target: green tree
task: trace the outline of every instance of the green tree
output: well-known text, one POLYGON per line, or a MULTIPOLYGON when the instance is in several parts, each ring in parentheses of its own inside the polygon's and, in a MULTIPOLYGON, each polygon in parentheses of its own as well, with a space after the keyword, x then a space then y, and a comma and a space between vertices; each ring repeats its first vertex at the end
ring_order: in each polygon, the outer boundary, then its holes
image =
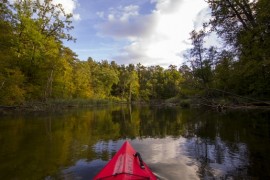
POLYGON ((91 78, 91 74, 90 70, 89 63, 81 61, 75 64, 75 67, 73 73, 74 73, 73 77, 73 81, 75 86, 75 92, 73 96, 73 97, 78 98, 89 98, 93 97, 94 93, 91 83, 92 83, 91 78))
POLYGON ((180 73, 175 65, 170 65, 169 68, 164 71, 165 76, 164 89, 163 97, 166 98, 171 98, 179 95, 181 90, 181 84, 183 80, 183 79, 180 73))
POLYGON ((90 69, 90 71, 92 79, 92 85, 95 96, 101 98, 106 98, 111 96, 111 93, 113 85, 118 83, 119 79, 118 75, 118 71, 111 66, 108 62, 109 61, 96 62, 91 58, 89 58, 88 61, 90 69))
POLYGON ((233 59, 232 54, 226 51, 223 51, 220 56, 219 58, 219 62, 217 64, 215 68, 214 73, 215 88, 225 91, 230 91, 233 79, 232 76, 233 75, 232 72, 233 59))
POLYGON ((139 87, 139 92, 140 100, 145 101, 149 101, 150 99, 152 86, 150 82, 151 77, 150 72, 147 67, 144 66, 139 63, 139 64, 136 65, 136 70, 138 75, 140 88, 139 87))
POLYGON ((119 81, 117 85, 118 93, 122 100, 123 99, 124 99, 130 102, 132 101, 130 100, 137 100, 137 99, 139 95, 139 89, 140 85, 139 84, 139 80, 137 72, 135 69, 135 66, 132 64, 128 65, 130 66, 121 65, 119 68, 119 81))
POLYGON ((217 53, 214 47, 211 47, 208 49, 204 47, 204 39, 207 34, 202 30, 198 32, 197 33, 194 29, 190 34, 193 47, 189 50, 188 51, 186 55, 185 55, 191 65, 194 77, 198 78, 198 82, 200 82, 201 87, 199 88, 203 89, 207 89, 211 86, 212 80, 212 67, 214 63, 216 54, 217 53))
POLYGON ((139 94, 139 80, 137 72, 134 70, 133 70, 129 72, 128 75, 127 83, 129 91, 129 94, 128 99, 130 103, 131 101, 133 96, 133 99, 137 99, 139 94))
POLYGON ((13 14, 11 9, 12 7, 7 0, 6 2, 1 2, 0 7, 0 30, 1 28, 0 35, 0 104, 12 105, 17 104, 23 103, 25 98, 25 94, 24 85, 25 77, 22 73, 20 69, 14 61, 15 55, 14 49, 15 47, 15 43, 16 39, 14 38, 13 27, 13 14))
POLYGON ((181 74, 183 78, 183 81, 181 83, 181 90, 180 95, 185 98, 190 96, 194 96, 200 92, 198 92, 200 85, 200 84, 197 78, 195 78, 194 73, 190 67, 184 64, 179 68, 179 71, 181 74))
POLYGON ((54 75, 60 62, 60 51, 62 47, 61 42, 62 39, 72 40, 72 37, 66 32, 73 28, 70 26, 72 14, 66 14, 63 9, 61 4, 54 5, 51 0, 40 1, 22 0, 14 1, 14 13, 15 21, 13 30, 16 35, 16 62, 26 78, 25 85, 28 99, 43 99, 45 100, 52 95, 52 83, 54 80, 54 75))
POLYGON ((230 0, 220 1, 208 0, 212 15, 211 21, 207 24, 223 39, 227 46, 231 47, 231 52, 235 56, 234 60, 238 60, 233 65, 233 73, 238 79, 237 86, 238 92, 244 95, 248 95, 265 97, 269 97, 269 86, 270 58, 270 53, 269 45, 270 41, 269 28, 269 19, 270 15, 269 10, 270 6, 267 0, 250 1, 246 0, 236 0, 238 1, 230 0))
POLYGON ((76 67, 79 62, 78 58, 77 60, 77 55, 71 50, 68 48, 63 47, 60 53, 61 55, 59 60, 59 64, 56 71, 54 77, 55 75, 53 86, 54 91, 52 92, 52 96, 53 98, 57 98, 70 99, 76 96, 76 87, 77 89, 75 82, 77 82, 77 78, 74 76, 78 73, 77 70, 80 69, 76 67), (74 72, 76 71, 77 73, 74 72))

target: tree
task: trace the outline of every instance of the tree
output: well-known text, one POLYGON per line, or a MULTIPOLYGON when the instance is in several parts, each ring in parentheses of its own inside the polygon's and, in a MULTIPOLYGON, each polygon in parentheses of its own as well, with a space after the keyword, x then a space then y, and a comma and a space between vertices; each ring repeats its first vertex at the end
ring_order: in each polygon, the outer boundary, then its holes
POLYGON ((200 83, 202 89, 207 89, 211 86, 212 78, 212 67, 214 64, 215 59, 216 51, 214 47, 211 47, 208 49, 204 47, 204 39, 206 35, 206 33, 202 30, 198 32, 197 33, 194 29, 190 34, 193 47, 189 50, 185 56, 189 59, 189 62, 191 65, 194 77, 198 78, 198 80, 200 83))
POLYGON ((139 79, 136 69, 135 71, 135 67, 133 64, 127 65, 129 66, 122 65, 118 68, 119 74, 119 81, 117 85, 115 87, 116 90, 117 88, 118 94, 121 98, 121 99, 125 99, 130 102, 132 101, 130 100, 135 100, 138 98, 139 94, 139 87, 140 87, 139 83, 139 79))
POLYGON ((100 98, 106 98, 111 96, 111 93, 113 85, 118 83, 119 79, 118 75, 118 71, 111 66, 108 62, 109 61, 95 62, 93 59, 89 58, 88 61, 90 69, 92 80, 92 87, 95 95, 100 98))
POLYGON ((139 94, 139 80, 137 72, 134 70, 132 70, 128 72, 128 76, 127 83, 129 91, 128 99, 130 103, 132 99, 132 97, 136 100, 139 94))
POLYGON ((73 97, 78 98, 83 98, 87 99, 88 98, 92 98, 94 95, 94 89, 92 88, 91 71, 89 65, 89 63, 82 61, 78 61, 75 63, 75 67, 73 73, 73 80, 75 88, 75 92, 73 96, 73 97))
POLYGON ((57 69, 61 63, 60 52, 63 47, 61 40, 65 39, 70 40, 74 38, 67 32, 73 28, 71 25, 71 14, 66 14, 61 4, 54 5, 51 0, 40 1, 22 0, 16 0, 12 5, 8 4, 8 1, 1 3, 2 21, 4 25, 9 25, 9 28, 5 28, 12 37, 4 44, 10 46, 11 54, 13 54, 12 61, 8 64, 14 67, 13 72, 16 68, 24 77, 24 84, 25 94, 27 99, 43 99, 45 100, 52 96, 52 86, 57 69))
MULTIPOLYGON (((80 80, 78 76, 80 72, 78 72, 81 66, 79 60, 78 61, 77 56, 71 49, 64 47, 63 47, 60 52, 61 55, 57 67, 55 68, 56 70, 54 74, 53 89, 55 90, 51 93, 53 98, 58 98, 69 99, 80 96, 80 94, 77 94, 79 88, 81 83, 77 82, 80 80)), ((87 74, 86 79, 90 78, 89 74, 87 74)), ((89 86, 89 81, 88 84, 89 86)))
MULTIPOLYGON (((1 1, 0 8, 0 26, 1 30, 0 35, 0 90, 0 103, 7 104, 15 104, 22 103, 29 100, 46 100, 49 98, 69 98, 74 97, 74 94, 85 97, 86 95, 82 93, 78 93, 78 89, 86 86, 89 87, 89 74, 82 78, 82 74, 85 74, 85 67, 89 70, 88 66, 79 63, 75 55, 70 49, 66 48, 62 45, 62 40, 76 40, 68 33, 73 27, 71 23, 72 14, 66 14, 61 4, 55 4, 50 0, 46 0, 42 1, 38 0, 14 0, 10 5, 9 1, 1 1), (80 75, 81 81, 86 80, 84 83, 77 81, 76 75, 80 75), (81 85, 76 87, 76 83, 81 85)), ((82 92, 89 94, 92 89, 89 88, 82 92)))
POLYGON ((219 89, 225 91, 223 92, 230 91, 233 87, 232 88, 233 81, 234 81, 232 77, 233 73, 232 71, 233 61, 233 55, 229 52, 224 50, 224 51, 221 52, 218 58, 219 60, 216 65, 214 72, 214 84, 215 88, 219 89))
POLYGON ((138 75, 139 85, 139 95, 140 100, 144 101, 148 101, 150 100, 152 85, 150 82, 151 77, 152 78, 150 73, 147 67, 144 66, 139 63, 139 64, 136 65, 136 70, 138 75))
POLYGON ((15 43, 16 39, 14 38, 13 27, 13 15, 11 9, 12 7, 7 0, 6 2, 1 2, 0 7, 0 30, 1 28, 0 35, 0 104, 12 105, 17 104, 23 103, 25 99, 25 92, 23 84, 24 80, 25 82, 25 77, 14 61, 15 55, 14 51, 15 43))
POLYGON ((251 29, 255 27, 256 27, 255 15, 256 11, 254 11, 256 5, 255 1, 241 0, 227 0, 221 1, 211 0, 207 0, 208 3, 211 10, 211 12, 212 18, 209 23, 214 31, 221 37, 230 45, 232 45, 236 47, 238 46, 238 41, 237 43, 238 38, 242 31, 250 30, 251 29))
POLYGON ((163 98, 171 98, 179 95, 180 93, 181 88, 181 84, 183 80, 181 75, 179 71, 178 71, 176 66, 172 65, 170 65, 168 69, 164 71, 164 79, 165 77, 164 84, 164 89, 163 98))
POLYGON ((197 94, 198 94, 198 92, 200 85, 197 78, 194 76, 194 72, 192 70, 188 65, 184 64, 179 68, 179 71, 181 74, 183 78, 183 81, 181 83, 181 88, 180 95, 185 98, 189 96, 193 96, 197 94))
POLYGON ((269 96, 269 86, 270 58, 270 51, 269 46, 270 42, 269 25, 269 21, 270 15, 269 10, 270 6, 267 0, 250 1, 246 0, 226 0, 222 1, 208 0, 209 5, 212 13, 212 18, 208 24, 225 42, 228 45, 232 47, 231 52, 238 58, 233 58, 238 60, 233 66, 235 71, 238 70, 238 72, 234 72, 239 81, 238 84, 242 84, 241 91, 244 95, 263 96, 261 97, 269 96))

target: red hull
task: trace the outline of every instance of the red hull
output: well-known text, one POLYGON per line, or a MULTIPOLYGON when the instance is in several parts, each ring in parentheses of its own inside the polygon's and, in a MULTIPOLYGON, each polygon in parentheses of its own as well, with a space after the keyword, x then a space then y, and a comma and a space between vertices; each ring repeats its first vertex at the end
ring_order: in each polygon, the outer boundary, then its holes
POLYGON ((115 155, 108 163, 94 178, 94 180, 146 180, 146 179, 150 180, 154 180, 158 179, 155 176, 146 164, 142 161, 140 157, 129 143, 130 142, 126 141, 115 155))

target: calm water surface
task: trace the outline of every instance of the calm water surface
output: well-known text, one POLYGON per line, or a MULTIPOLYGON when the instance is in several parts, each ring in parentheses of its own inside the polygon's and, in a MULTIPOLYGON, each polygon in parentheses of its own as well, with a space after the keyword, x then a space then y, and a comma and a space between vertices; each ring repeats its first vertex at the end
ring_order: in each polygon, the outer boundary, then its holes
POLYGON ((133 147, 142 154, 143 159, 160 179, 176 180, 183 179, 270 179, 270 113, 266 111, 255 111, 218 113, 202 110, 184 110, 176 108, 123 107, 112 107, 62 111, 55 113, 41 113, 0 116, 0 179, 43 179, 47 180, 56 179, 92 179, 116 152, 125 140, 129 140, 133 147))

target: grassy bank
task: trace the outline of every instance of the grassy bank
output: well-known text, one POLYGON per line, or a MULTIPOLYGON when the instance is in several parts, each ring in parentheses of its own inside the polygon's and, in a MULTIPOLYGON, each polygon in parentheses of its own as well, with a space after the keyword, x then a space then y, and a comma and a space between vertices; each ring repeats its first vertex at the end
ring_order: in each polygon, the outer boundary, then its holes
MULTIPOLYGON (((175 97, 164 100, 152 100, 148 102, 144 102, 138 101, 132 102, 132 104, 139 105, 145 105, 165 107, 170 107, 175 106, 183 108, 205 108, 220 111, 231 109, 270 109, 270 102, 256 102, 249 100, 245 99, 229 98, 220 98, 192 97, 186 98, 178 97, 175 97)), ((51 99, 43 102, 41 101, 33 101, 25 103, 21 105, 13 106, 0 106, 0 114, 3 114, 15 112, 20 112, 24 111, 29 112, 35 112, 42 111, 40 112, 52 111, 65 110, 73 108, 79 108, 96 107, 113 105, 126 104, 130 103, 125 100, 114 98, 109 98, 107 99, 70 99, 66 100, 62 99, 51 99)))
POLYGON ((110 98, 112 99, 67 99, 69 100, 61 99, 52 99, 45 101, 33 101, 27 102, 21 105, 13 106, 1 106, 0 104, 0 113, 6 113, 12 111, 54 111, 67 109, 71 108, 90 107, 94 107, 111 105, 116 104, 123 104, 127 103, 126 101, 118 99, 110 98))
POLYGON ((185 98, 181 97, 175 97, 165 100, 164 101, 161 105, 168 106, 179 106, 183 108, 204 108, 211 109, 219 111, 222 111, 228 109, 270 109, 270 101, 266 101, 251 99, 251 98, 221 97, 214 97, 216 98, 210 97, 198 96, 194 96, 192 97, 185 98))

